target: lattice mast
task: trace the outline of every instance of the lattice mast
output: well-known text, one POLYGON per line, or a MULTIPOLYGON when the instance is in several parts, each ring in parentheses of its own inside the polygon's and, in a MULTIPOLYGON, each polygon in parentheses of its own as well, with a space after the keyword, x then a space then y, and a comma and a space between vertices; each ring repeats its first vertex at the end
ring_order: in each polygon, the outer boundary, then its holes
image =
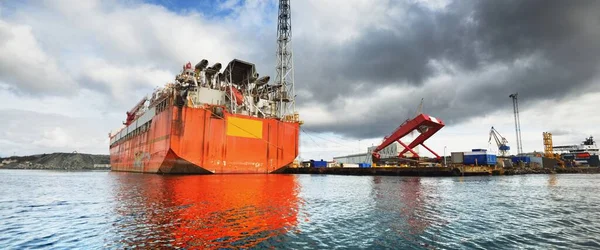
POLYGON ((277 52, 277 76, 276 80, 281 86, 275 97, 277 104, 277 113, 278 117, 282 117, 289 115, 293 115, 295 111, 294 74, 293 62, 292 43, 291 39, 292 35, 290 0, 279 0, 279 8, 277 34, 277 41, 278 45, 277 52))
POLYGON ((515 126, 517 149, 518 155, 520 155, 523 153, 521 137, 520 120, 519 116, 518 97, 518 93, 513 94, 509 95, 510 98, 512 98, 513 104, 514 117, 515 121, 515 126))

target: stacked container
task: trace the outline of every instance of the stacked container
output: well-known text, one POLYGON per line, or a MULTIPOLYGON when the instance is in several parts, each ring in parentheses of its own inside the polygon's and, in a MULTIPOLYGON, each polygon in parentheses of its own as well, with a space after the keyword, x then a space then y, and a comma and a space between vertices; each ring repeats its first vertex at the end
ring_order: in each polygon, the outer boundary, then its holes
POLYGON ((517 163, 522 162, 527 164, 531 163, 531 157, 527 156, 516 156, 512 157, 512 163, 517 163))
POLYGON ((463 164, 468 165, 496 165, 497 161, 497 156, 493 154, 488 154, 486 149, 473 149, 472 152, 464 152, 463 157, 463 164))

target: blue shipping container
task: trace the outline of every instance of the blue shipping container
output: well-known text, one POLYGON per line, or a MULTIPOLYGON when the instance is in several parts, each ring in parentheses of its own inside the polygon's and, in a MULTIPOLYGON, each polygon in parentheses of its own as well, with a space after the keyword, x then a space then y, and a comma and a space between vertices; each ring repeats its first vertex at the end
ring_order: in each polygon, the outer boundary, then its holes
POLYGON ((313 165, 316 168, 323 167, 327 167, 327 162, 325 161, 315 161, 314 160, 313 165))
POLYGON ((497 159, 496 155, 491 154, 487 154, 467 155, 465 153, 464 157, 463 162, 466 165, 496 165, 497 161, 497 159))
POLYGON ((318 168, 326 168, 327 166, 327 162, 325 161, 312 161, 313 167, 318 168))
POLYGON ((371 164, 367 163, 358 163, 359 168, 370 168, 371 166, 371 164))
POLYGON ((487 152, 487 149, 472 149, 472 152, 487 152))
POLYGON ((522 162, 526 163, 530 163, 531 162, 531 158, 528 156, 514 156, 516 157, 512 157, 512 162, 515 163, 522 162))

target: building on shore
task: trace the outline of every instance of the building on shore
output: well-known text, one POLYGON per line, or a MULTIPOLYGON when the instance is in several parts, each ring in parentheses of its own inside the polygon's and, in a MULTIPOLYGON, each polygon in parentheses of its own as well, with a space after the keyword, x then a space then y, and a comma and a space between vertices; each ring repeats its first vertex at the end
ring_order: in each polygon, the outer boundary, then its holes
MULTIPOLYGON (((354 164, 365 163, 372 164, 372 160, 371 153, 375 150, 377 146, 372 146, 367 148, 367 152, 363 153, 353 154, 342 156, 333 157, 333 160, 337 163, 350 164, 354 164)), ((394 142, 387 147, 380 151, 381 158, 388 158, 397 157, 402 150, 404 150, 403 146, 397 142, 394 142)), ((409 151, 405 153, 405 157, 411 157, 414 155, 409 151)), ((419 154, 419 147, 416 147, 412 150, 419 154)))

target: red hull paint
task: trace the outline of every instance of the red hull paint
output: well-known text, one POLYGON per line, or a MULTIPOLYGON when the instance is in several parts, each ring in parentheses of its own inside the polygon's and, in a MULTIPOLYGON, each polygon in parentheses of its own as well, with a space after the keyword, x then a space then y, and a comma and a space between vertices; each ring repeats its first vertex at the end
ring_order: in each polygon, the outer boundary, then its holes
POLYGON ((172 106, 154 116, 148 129, 115 144, 110 147, 111 163, 112 170, 119 171, 184 174, 191 173, 199 174, 254 173, 272 173, 291 164, 298 154, 299 122, 285 122, 270 118, 259 118, 243 115, 236 115, 225 112, 222 118, 214 116, 210 109, 185 107, 181 108, 172 106), (257 136, 235 136, 228 129, 235 127, 244 132, 244 128, 229 121, 232 118, 261 124, 262 133, 257 136))

